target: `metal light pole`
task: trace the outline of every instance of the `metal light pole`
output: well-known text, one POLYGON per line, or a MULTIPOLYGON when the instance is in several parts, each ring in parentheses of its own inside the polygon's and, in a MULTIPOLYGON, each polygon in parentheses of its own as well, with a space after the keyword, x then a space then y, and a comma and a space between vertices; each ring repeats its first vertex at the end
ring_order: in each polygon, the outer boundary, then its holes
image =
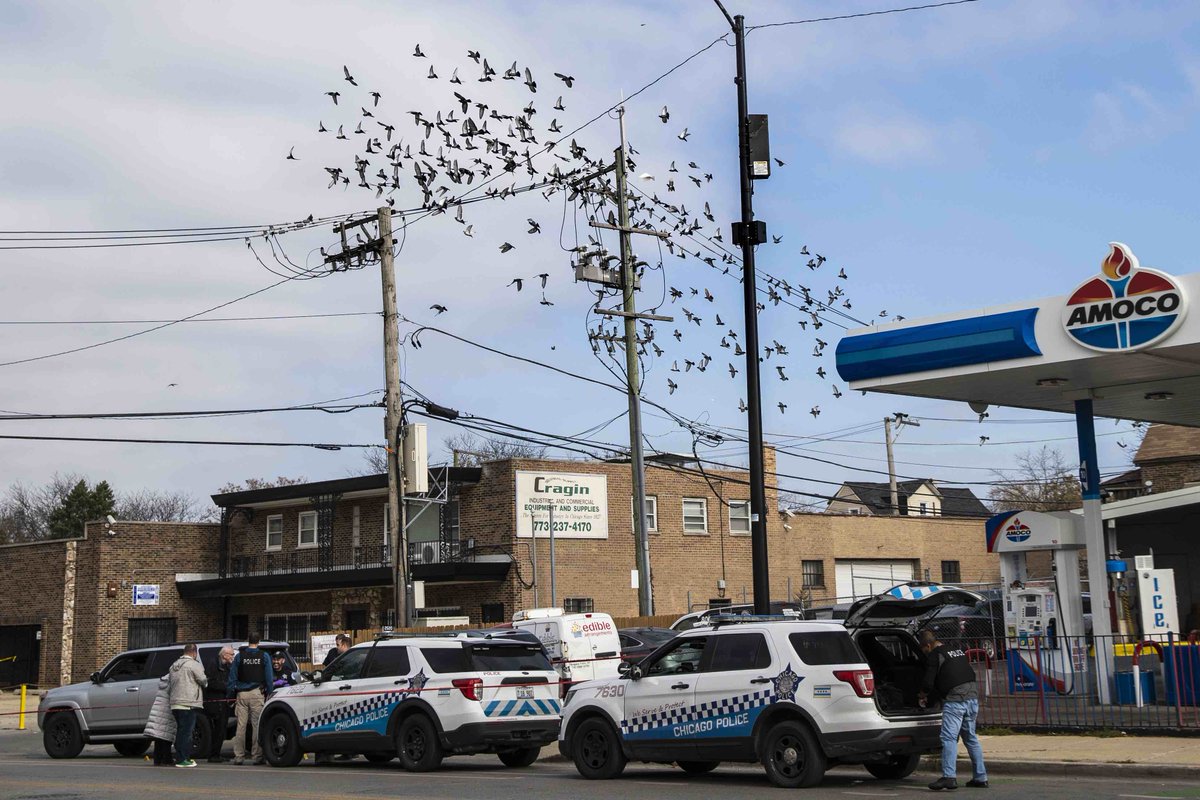
POLYGON ((742 252, 747 395, 753 596, 755 614, 770 614, 770 593, 766 520, 767 516, 764 475, 764 449, 762 423, 756 281, 754 246, 759 243, 759 231, 763 226, 754 226, 752 175, 745 56, 745 28, 743 15, 731 17, 719 0, 714 0, 731 26, 735 37, 736 55, 736 74, 739 153, 739 178, 741 209, 741 221, 735 224, 734 238, 741 246, 742 252))

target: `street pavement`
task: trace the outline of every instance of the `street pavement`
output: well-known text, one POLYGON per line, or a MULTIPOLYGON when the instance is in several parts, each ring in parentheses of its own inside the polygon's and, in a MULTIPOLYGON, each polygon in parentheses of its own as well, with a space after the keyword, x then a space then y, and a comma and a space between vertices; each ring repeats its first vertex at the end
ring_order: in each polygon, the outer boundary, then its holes
MULTIPOLYGON (((319 797, 387 798, 414 797, 430 800, 456 800, 463 797, 485 797, 491 800, 549 800, 568 797, 582 800, 650 796, 657 800, 690 800, 781 797, 780 791, 769 785, 761 769, 750 765, 724 766, 707 776, 688 776, 674 767, 631 764, 622 779, 604 782, 583 781, 569 763, 543 761, 523 770, 509 770, 491 756, 449 758, 438 773, 408 774, 395 763, 374 766, 362 760, 318 766, 310 759, 291 769, 201 763, 192 770, 153 766, 143 759, 121 758, 110 746, 90 746, 74 760, 51 760, 43 753, 38 732, 0 731, 0 799, 95 797, 99 800, 169 800, 173 798, 244 798, 282 800, 319 797)), ((959 788, 970 797, 1007 798, 1055 797, 1069 800, 1200 797, 1200 787, 1193 782, 1140 779, 1093 779, 1082 777, 996 775, 988 792, 959 788)), ((923 791, 933 775, 919 773, 902 782, 877 782, 860 769, 842 768, 831 771, 819 788, 804 791, 805 798, 908 797, 923 791)))

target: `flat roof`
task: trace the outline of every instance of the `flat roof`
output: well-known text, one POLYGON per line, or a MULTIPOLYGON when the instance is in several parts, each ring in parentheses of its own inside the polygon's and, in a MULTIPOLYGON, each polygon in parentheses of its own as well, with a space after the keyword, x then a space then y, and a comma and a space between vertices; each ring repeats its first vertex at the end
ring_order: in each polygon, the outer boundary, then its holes
POLYGON ((1112 299, 1089 299, 1088 292, 1107 285, 1103 275, 1089 275, 1086 263, 1063 283, 1080 285, 1070 294, 849 331, 837 344, 837 369, 852 389, 1068 413, 1074 413, 1074 400, 1091 398, 1096 416, 1200 427, 1200 405, 1191 399, 1200 395, 1200 309, 1188 313, 1187 301, 1200 302, 1200 273, 1172 276, 1135 265, 1132 280, 1140 274, 1157 283, 1140 288, 1131 282, 1128 295, 1112 299), (1067 319, 1075 309, 1106 311, 1105 304, 1144 299, 1147 304, 1169 293, 1173 282, 1181 299, 1177 316, 1152 313, 1132 322, 1098 322, 1091 329, 1126 330, 1118 336, 1152 339, 1150 347, 1101 350, 1081 343, 1079 328, 1068 334, 1067 319), (1129 334, 1129 325, 1148 325, 1129 334))
MULTIPOLYGON (((375 474, 330 480, 304 483, 211 495, 212 502, 219 507, 226 508, 235 506, 251 507, 291 500, 308 499, 315 496, 329 494, 364 496, 386 489, 388 485, 386 473, 375 474)), ((451 482, 473 484, 478 483, 481 477, 481 467, 435 467, 430 470, 430 475, 444 481, 443 475, 447 474, 451 482)))
POLYGON ((1200 504, 1200 486, 1154 494, 1144 495, 1101 505, 1102 519, 1106 520, 1164 511, 1196 504, 1200 504))

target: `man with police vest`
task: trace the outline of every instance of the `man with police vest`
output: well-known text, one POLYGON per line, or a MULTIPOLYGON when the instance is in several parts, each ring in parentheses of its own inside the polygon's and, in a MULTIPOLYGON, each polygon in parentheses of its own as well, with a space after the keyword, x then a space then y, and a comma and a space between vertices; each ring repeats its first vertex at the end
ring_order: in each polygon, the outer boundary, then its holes
POLYGON ((930 784, 929 788, 935 791, 957 789, 956 769, 957 761, 957 746, 960 735, 968 751, 972 764, 972 778, 966 785, 973 788, 989 788, 982 748, 975 732, 975 726, 978 713, 978 688, 974 670, 962 648, 948 646, 940 642, 932 631, 926 630, 920 634, 921 646, 927 657, 927 666, 920 696, 923 705, 930 702, 941 702, 943 707, 940 739, 942 746, 942 777, 930 784))
POLYGON ((234 743, 234 765, 245 764, 245 740, 247 727, 251 728, 253 764, 260 765, 265 763, 262 747, 258 734, 258 724, 266 697, 271 693, 274 677, 270 655, 258 648, 260 637, 256 632, 248 635, 248 645, 239 652, 230 668, 227 685, 230 697, 236 697, 235 710, 237 725, 234 743))

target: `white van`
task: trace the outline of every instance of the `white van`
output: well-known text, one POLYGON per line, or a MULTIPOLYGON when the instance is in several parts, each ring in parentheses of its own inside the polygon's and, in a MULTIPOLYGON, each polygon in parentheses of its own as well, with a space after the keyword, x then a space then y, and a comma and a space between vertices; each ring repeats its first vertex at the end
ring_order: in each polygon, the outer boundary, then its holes
POLYGON ((596 612, 567 614, 560 608, 543 608, 516 612, 512 623, 514 628, 531 632, 541 641, 561 678, 560 696, 565 696, 571 684, 585 680, 615 678, 619 673, 621 647, 617 628, 609 614, 596 612))

